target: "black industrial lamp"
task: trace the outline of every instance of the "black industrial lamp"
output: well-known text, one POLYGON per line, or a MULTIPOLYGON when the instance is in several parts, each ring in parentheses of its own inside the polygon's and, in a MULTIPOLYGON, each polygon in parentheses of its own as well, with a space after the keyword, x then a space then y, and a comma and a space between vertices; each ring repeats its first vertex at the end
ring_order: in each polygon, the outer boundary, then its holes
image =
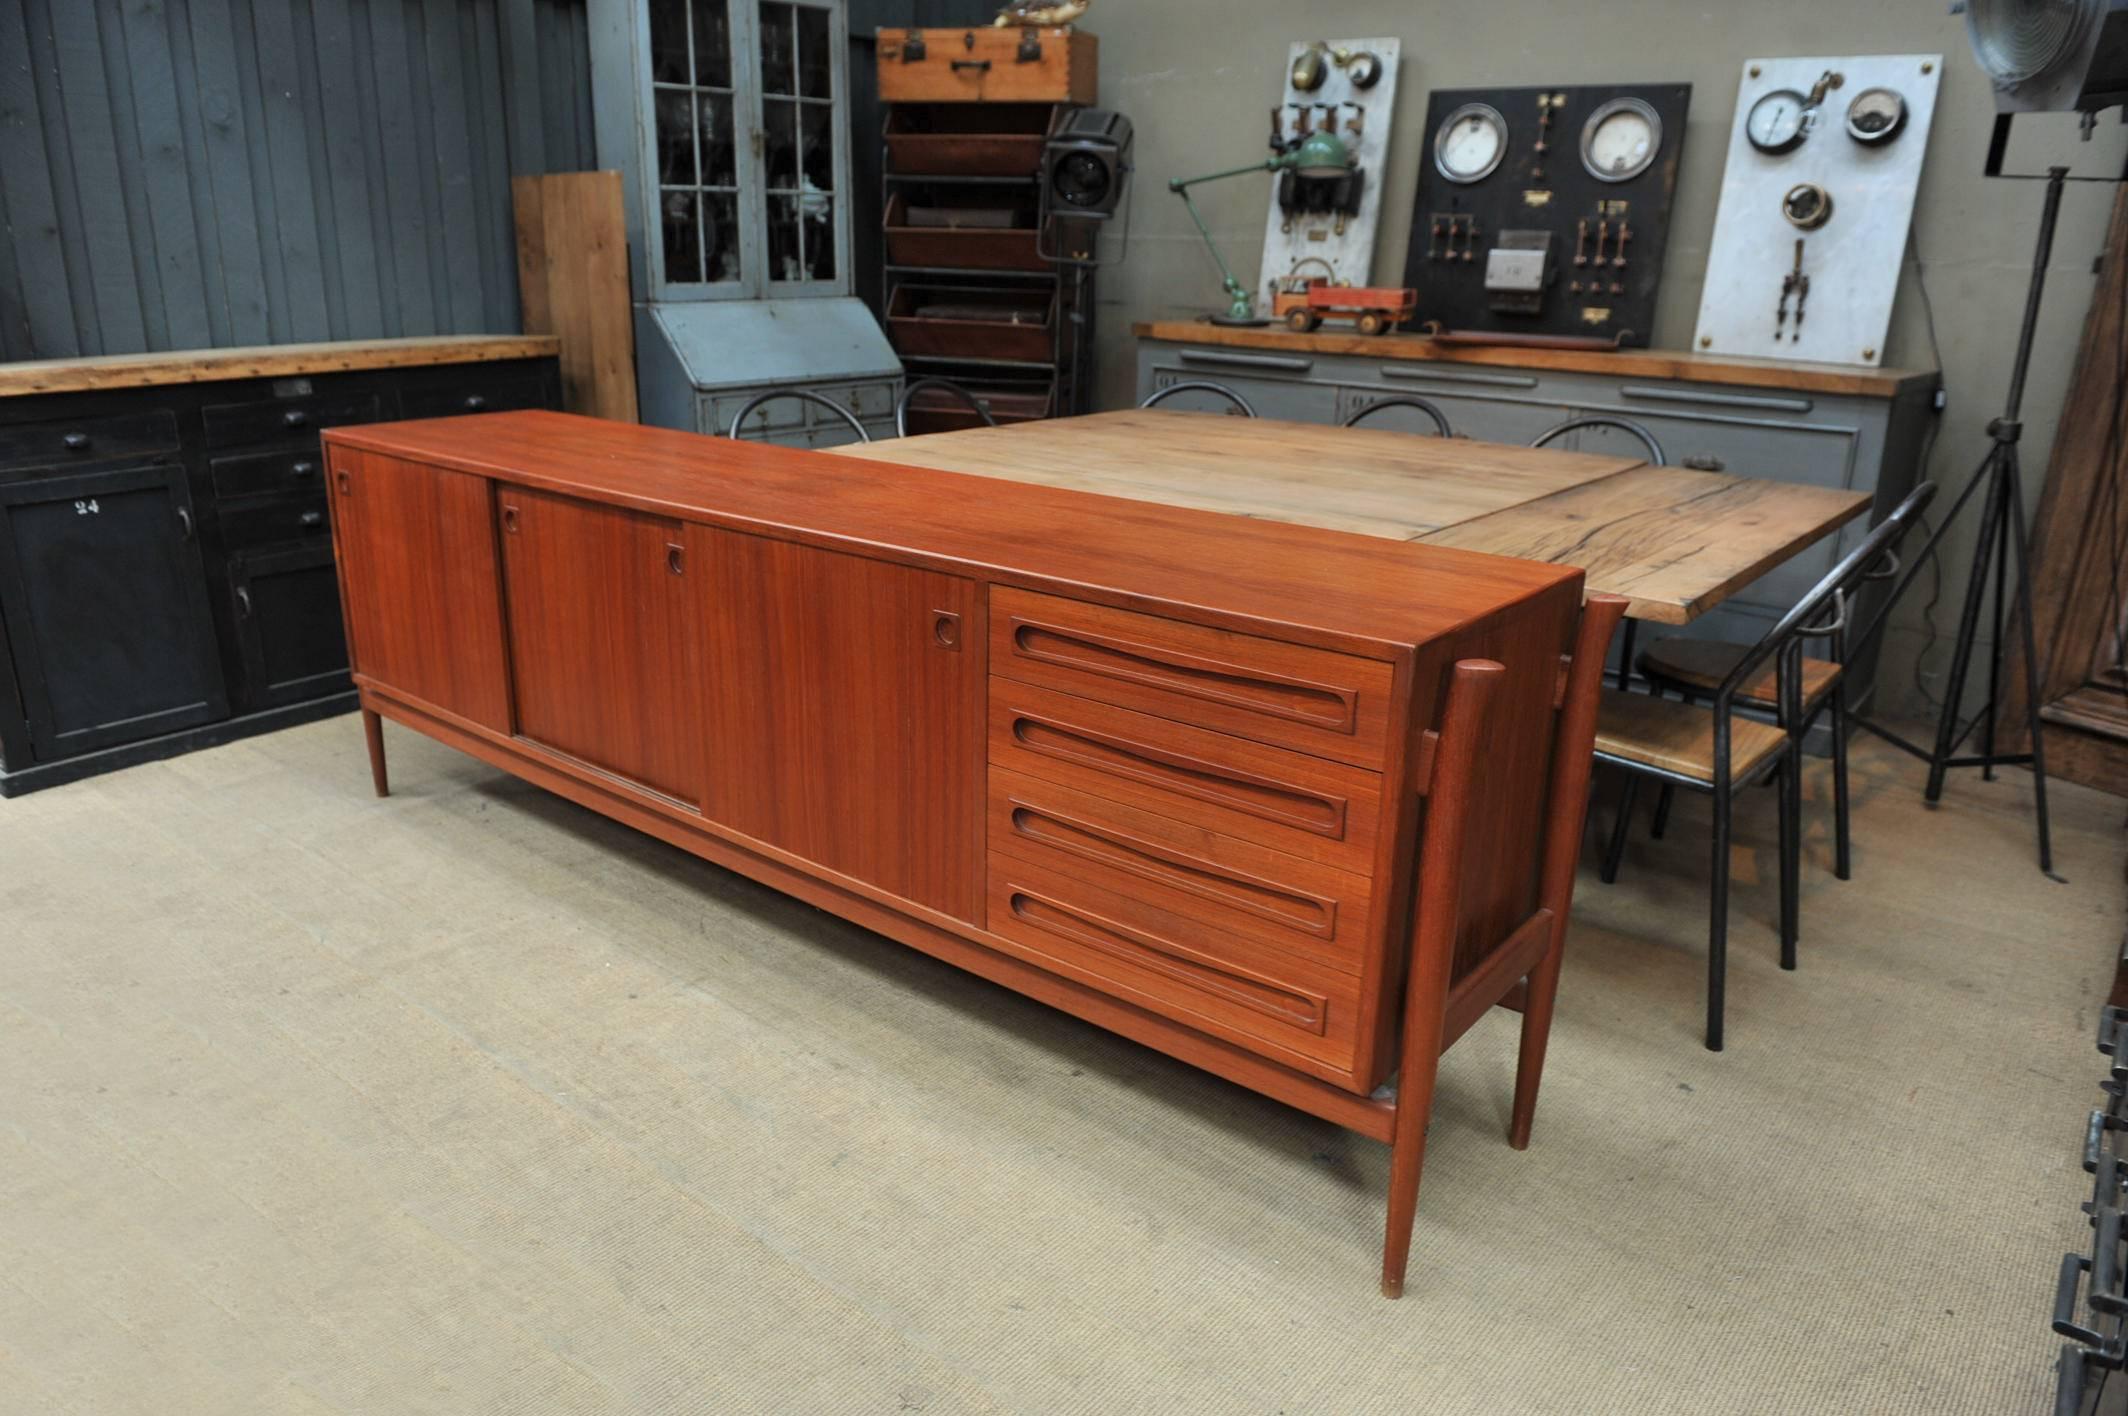
POLYGON ((1041 171, 1041 225, 1045 259, 1067 264, 1095 264, 1095 246, 1102 224, 1118 214, 1131 170, 1132 124, 1126 116, 1112 110, 1077 108, 1064 110, 1053 123, 1044 146, 1041 171))

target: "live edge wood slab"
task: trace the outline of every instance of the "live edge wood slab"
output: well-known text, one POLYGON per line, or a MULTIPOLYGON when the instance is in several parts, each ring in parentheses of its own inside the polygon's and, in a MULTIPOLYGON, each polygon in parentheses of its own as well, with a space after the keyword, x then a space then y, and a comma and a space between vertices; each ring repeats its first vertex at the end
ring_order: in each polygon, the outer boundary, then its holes
POLYGON ((1512 1140, 1528 1138, 1585 799, 1600 652, 1623 601, 1581 608, 1582 575, 1568 568, 1078 492, 532 411, 333 429, 325 435, 344 611, 377 790, 387 787, 380 719, 389 718, 690 851, 1059 1008, 1394 1146, 1384 1289, 1400 1290, 1435 1066, 1444 1047, 1496 1002, 1526 1009, 1512 1140))

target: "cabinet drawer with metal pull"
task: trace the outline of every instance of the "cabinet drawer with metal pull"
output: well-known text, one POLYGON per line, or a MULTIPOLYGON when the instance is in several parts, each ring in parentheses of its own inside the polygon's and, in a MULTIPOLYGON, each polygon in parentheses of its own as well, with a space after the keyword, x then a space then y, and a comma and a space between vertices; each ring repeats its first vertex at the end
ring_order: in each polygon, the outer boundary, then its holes
POLYGON ((211 448, 238 446, 310 435, 331 426, 379 421, 383 416, 380 400, 375 394, 327 394, 208 406, 203 411, 206 444, 211 448))
POLYGON ((225 545, 232 550, 285 542, 295 542, 330 536, 330 524, 326 500, 322 492, 314 497, 263 500, 220 506, 219 515, 225 545))
POLYGON ((404 418, 413 419, 546 407, 548 403, 543 383, 537 377, 512 380, 493 380, 406 390, 400 398, 404 418))
POLYGON ((35 467, 39 470, 67 471, 76 464, 177 451, 179 440, 174 414, 167 409, 146 412, 0 425, 0 469, 35 467))
POLYGON ((323 488, 323 455, 317 450, 305 449, 300 451, 218 457, 210 460, 210 473, 215 493, 222 498, 237 498, 277 493, 316 495, 323 488))

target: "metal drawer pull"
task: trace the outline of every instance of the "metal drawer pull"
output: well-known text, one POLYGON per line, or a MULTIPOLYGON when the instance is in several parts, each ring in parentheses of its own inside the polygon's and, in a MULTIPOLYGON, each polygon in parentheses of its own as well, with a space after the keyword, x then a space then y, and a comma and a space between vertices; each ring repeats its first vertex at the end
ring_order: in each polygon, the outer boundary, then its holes
POLYGON ((315 529, 323 525, 326 520, 323 511, 311 510, 300 513, 299 524, 307 529, 315 529))
POLYGON ((235 592, 235 597, 240 617, 248 620, 253 616, 253 601, 248 587, 238 586, 235 592))
POLYGON ((1245 368, 1276 369, 1303 373, 1312 367, 1312 359, 1287 356, 1257 355, 1184 349, 1177 352, 1183 363, 1245 368))
POLYGON ((979 73, 988 71, 992 66, 992 61, 988 59, 977 60, 961 59, 955 59, 950 62, 950 67, 956 71, 971 70, 979 73))
POLYGON ((290 476, 300 479, 306 479, 315 475, 318 470, 317 462, 306 459, 296 461, 290 464, 290 476))
POLYGON ((289 409, 284 412, 282 420, 285 426, 292 428, 300 428, 308 425, 310 418, 308 411, 303 409, 289 409))
POLYGON ((1622 385, 1619 392, 1623 397, 1709 406, 1802 413, 1810 411, 1814 405, 1810 399, 1741 395, 1718 394, 1640 385, 1622 385))
POLYGON ((62 441, 65 450, 78 452, 85 450, 90 446, 90 438, 88 434, 76 431, 65 434, 62 441))
POLYGON ((1410 379, 1509 388, 1536 388, 1539 382, 1535 376, 1480 373, 1391 364, 1383 366, 1380 372, 1383 377, 1391 379, 1410 379))
POLYGON ((469 411, 479 411, 486 406, 487 400, 484 395, 476 393, 465 397, 463 401, 463 407, 469 411))
POLYGON ((188 508, 180 506, 177 511, 182 537, 187 540, 192 539, 194 532, 194 523, 192 514, 188 508))

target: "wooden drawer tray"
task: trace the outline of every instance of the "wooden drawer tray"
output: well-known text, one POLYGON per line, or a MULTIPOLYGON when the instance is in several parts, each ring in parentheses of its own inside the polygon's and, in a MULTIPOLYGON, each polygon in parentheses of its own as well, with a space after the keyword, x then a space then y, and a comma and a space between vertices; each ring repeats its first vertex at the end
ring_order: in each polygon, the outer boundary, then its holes
POLYGON ((1002 586, 992 590, 990 672, 1377 770, 1383 765, 1393 672, 1388 663, 1002 586))
POLYGON ((1004 220, 1008 225, 974 225, 916 224, 922 212, 940 210, 934 206, 912 207, 905 192, 896 192, 889 198, 885 216, 885 239, 890 265, 934 269, 1043 270, 1049 268, 1039 255, 1031 197, 990 193, 955 196, 954 208, 971 214, 971 220, 1004 220))
POLYGON ((1353 873, 1371 876, 1380 811, 1380 778, 1372 772, 993 676, 989 696, 989 763, 1353 873))
POLYGON ((1192 918, 1171 913, 1140 897, 1007 854, 992 854, 988 862, 987 929, 1007 950, 1052 972, 1338 1082, 1349 1084, 1356 1069, 1359 982, 1355 978, 1276 953, 1236 936, 1220 937, 1192 918))
POLYGON ((1054 109, 1045 103, 971 105, 963 104, 901 104, 891 109, 884 128, 888 170, 896 175, 1035 177, 1054 109))
POLYGON ((906 284, 897 286, 889 303, 887 325, 894 348, 902 354, 955 359, 1005 360, 1048 364, 1055 352, 1056 293, 1053 289, 961 288, 906 284))
POLYGON ((989 773, 987 848, 1151 902, 1174 914, 1200 920, 1209 948, 1228 936, 1240 937, 1348 974, 1363 970, 1372 919, 1372 884, 1364 877, 1292 856, 1074 788, 993 766, 989 773))
POLYGON ((876 48, 879 97, 885 103, 1069 102, 1092 105, 1097 99, 1098 57, 1096 36, 1060 28, 986 27, 970 29, 939 28, 878 31, 876 48))

